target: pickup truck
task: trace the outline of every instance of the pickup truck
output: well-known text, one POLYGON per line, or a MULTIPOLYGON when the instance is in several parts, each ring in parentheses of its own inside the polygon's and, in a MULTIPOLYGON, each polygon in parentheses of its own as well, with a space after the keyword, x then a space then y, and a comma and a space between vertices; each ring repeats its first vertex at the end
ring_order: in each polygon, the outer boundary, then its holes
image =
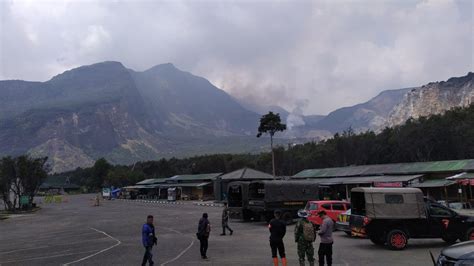
POLYGON ((355 188, 351 190, 351 209, 350 224, 352 236, 367 237, 375 244, 380 245, 385 245, 391 249, 397 250, 401 250, 407 247, 409 238, 440 238, 449 243, 454 243, 459 239, 460 241, 474 240, 474 217, 459 214, 452 210, 438 203, 424 199, 422 191, 416 188, 355 188))

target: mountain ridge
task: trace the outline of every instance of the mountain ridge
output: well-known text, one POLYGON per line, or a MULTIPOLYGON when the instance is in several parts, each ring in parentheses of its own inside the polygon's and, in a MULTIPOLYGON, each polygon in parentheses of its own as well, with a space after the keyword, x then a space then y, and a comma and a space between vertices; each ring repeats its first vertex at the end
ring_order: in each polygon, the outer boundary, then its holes
MULTIPOLYGON (((0 155, 17 155, 27 153, 37 156, 48 156, 55 173, 89 165, 98 158, 104 157, 113 163, 132 163, 137 161, 211 153, 257 152, 268 150, 268 140, 255 137, 259 119, 262 113, 253 111, 242 102, 215 86, 206 79, 178 69, 171 63, 159 64, 142 71, 135 71, 116 61, 105 61, 99 63, 75 68, 59 74, 44 82, 14 80, 0 81, 0 155)), ((407 103, 417 107, 416 102, 428 104, 432 101, 445 101, 444 109, 454 106, 459 106, 459 102, 473 102, 462 95, 472 95, 472 72, 466 76, 452 78, 445 81, 432 83, 419 87, 385 91, 364 103, 338 109, 325 116, 303 116, 299 107, 290 112, 277 106, 263 107, 264 113, 269 110, 281 112, 283 122, 289 123, 289 129, 277 137, 276 142, 283 144, 322 140, 350 127, 356 131, 379 130, 388 124, 399 124, 408 115, 417 115, 421 112, 397 114, 396 110, 407 110, 407 103), (449 96, 456 90, 463 92, 449 96), (393 116, 399 119, 391 123, 393 116), (437 97, 426 98, 426 94, 437 97)), ((441 110, 430 110, 435 113, 441 110)))

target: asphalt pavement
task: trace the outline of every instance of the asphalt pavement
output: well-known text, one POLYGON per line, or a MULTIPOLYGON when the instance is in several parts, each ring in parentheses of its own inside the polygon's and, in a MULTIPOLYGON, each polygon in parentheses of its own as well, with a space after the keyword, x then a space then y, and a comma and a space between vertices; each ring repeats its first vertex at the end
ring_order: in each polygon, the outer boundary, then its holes
MULTIPOLYGON (((144 250, 141 244, 141 227, 149 213, 154 215, 158 240, 158 244, 153 250, 155 265, 272 265, 268 237, 269 233, 265 223, 248 223, 231 221, 230 225, 234 230, 234 235, 220 236, 221 230, 220 224, 221 208, 214 206, 199 206, 192 202, 185 202, 181 204, 169 204, 120 200, 104 201, 97 207, 93 206, 93 195, 68 196, 66 203, 40 203, 41 209, 37 213, 14 216, 0 222, 0 265, 140 265, 144 250), (209 240, 208 260, 201 260, 199 252, 199 242, 196 238, 197 223, 203 212, 208 212, 213 231, 209 240)), ((373 245, 367 240, 348 237, 342 232, 334 232, 334 265, 432 265, 429 251, 436 255, 446 244, 441 240, 409 240, 409 247, 403 251, 393 251, 373 245)), ((289 265, 299 265, 297 257, 292 225, 288 227, 285 242, 289 265)))

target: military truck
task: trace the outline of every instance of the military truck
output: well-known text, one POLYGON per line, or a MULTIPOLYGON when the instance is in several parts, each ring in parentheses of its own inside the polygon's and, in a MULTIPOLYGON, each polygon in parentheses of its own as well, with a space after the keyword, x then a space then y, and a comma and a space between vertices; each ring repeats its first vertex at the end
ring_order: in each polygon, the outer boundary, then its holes
POLYGON ((253 217, 253 215, 248 208, 248 190, 250 182, 248 181, 236 181, 229 183, 227 190, 228 191, 227 195, 227 199, 229 211, 229 217, 232 219, 237 219, 246 221, 250 221, 253 217))
POLYGON ((421 190, 416 188, 355 188, 351 190, 351 208, 350 224, 352 236, 367 237, 376 245, 386 245, 389 249, 401 250, 407 247, 409 238, 440 238, 449 243, 454 243, 459 239, 463 241, 468 240, 474 240, 474 217, 459 214, 452 210, 435 202, 425 199, 421 190))
POLYGON ((264 218, 267 222, 271 220, 273 216, 273 212, 278 209, 282 211, 282 218, 290 224, 297 215, 298 210, 304 208, 308 200, 318 200, 318 184, 314 182, 308 181, 280 180, 274 180, 270 181, 254 181, 249 184, 248 193, 249 197, 248 208, 252 216, 257 219, 264 218))

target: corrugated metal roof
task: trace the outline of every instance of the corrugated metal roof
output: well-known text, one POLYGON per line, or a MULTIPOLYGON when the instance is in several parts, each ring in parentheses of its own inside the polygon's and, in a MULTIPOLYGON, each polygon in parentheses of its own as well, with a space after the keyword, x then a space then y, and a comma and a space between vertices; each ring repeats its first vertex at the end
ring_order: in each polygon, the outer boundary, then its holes
POLYGON ((222 173, 210 173, 209 174, 205 174, 185 175, 176 175, 172 177, 165 179, 168 181, 189 181, 208 180, 214 180, 218 177, 222 175, 222 173))
POLYGON ((456 184, 456 183, 457 182, 444 179, 437 179, 433 180, 427 180, 421 183, 416 184, 412 184, 411 187, 421 188, 425 188, 440 187, 448 186, 456 184))
POLYGON ((155 184, 164 183, 166 182, 166 178, 155 178, 151 179, 146 179, 141 181, 135 184, 138 185, 142 185, 155 184))
POLYGON ((474 179, 474 173, 470 173, 464 172, 463 173, 448 177, 446 179, 452 180, 463 179, 474 179))
POLYGON ((213 183, 211 182, 200 182, 198 183, 195 182, 191 183, 185 183, 167 184, 162 184, 158 186, 165 188, 163 187, 202 187, 213 183))
POLYGON ((374 176, 352 177, 346 177, 324 178, 320 178, 310 179, 308 180, 317 183, 321 185, 334 185, 341 184, 345 185, 356 184, 371 184, 375 182, 406 182, 418 179, 423 175, 400 175, 396 176, 392 175, 387 176, 374 176))
POLYGON ((467 160, 439 161, 427 162, 406 163, 388 164, 354 166, 331 168, 313 169, 304 170, 293 176, 303 178, 312 177, 316 178, 325 177, 363 176, 376 175, 397 175, 418 174, 442 172, 474 171, 474 159, 469 159, 467 160))
POLYGON ((269 174, 249 168, 243 168, 226 174, 221 176, 220 178, 224 180, 237 180, 237 179, 241 180, 245 179, 249 180, 264 179, 273 179, 273 176, 269 174))

